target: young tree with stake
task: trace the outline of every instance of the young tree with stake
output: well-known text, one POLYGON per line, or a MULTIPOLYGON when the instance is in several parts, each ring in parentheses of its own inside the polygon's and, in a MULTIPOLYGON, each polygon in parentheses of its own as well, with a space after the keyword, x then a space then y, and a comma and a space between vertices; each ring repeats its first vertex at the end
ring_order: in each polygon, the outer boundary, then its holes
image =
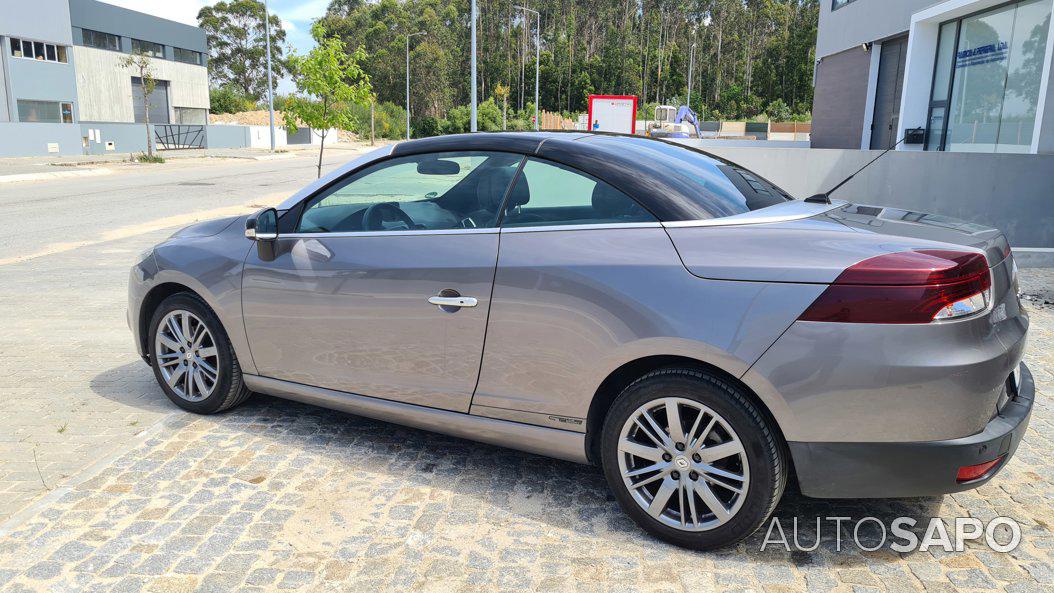
POLYGON ((157 82, 152 73, 150 57, 141 51, 137 51, 127 56, 121 60, 121 65, 132 70, 140 80, 144 99, 144 114, 147 154, 151 160, 154 156, 150 125, 150 96, 156 88, 157 82))
POLYGON ((291 56, 290 62, 297 93, 290 97, 283 111, 285 127, 294 134, 301 124, 318 131, 321 141, 316 174, 320 177, 325 140, 331 129, 350 130, 354 125, 354 119, 348 105, 353 104, 364 105, 370 101, 372 90, 369 78, 360 65, 366 58, 366 52, 361 47, 351 52, 346 50, 344 42, 338 38, 326 36, 325 31, 318 28, 312 33, 319 44, 305 56, 291 56))

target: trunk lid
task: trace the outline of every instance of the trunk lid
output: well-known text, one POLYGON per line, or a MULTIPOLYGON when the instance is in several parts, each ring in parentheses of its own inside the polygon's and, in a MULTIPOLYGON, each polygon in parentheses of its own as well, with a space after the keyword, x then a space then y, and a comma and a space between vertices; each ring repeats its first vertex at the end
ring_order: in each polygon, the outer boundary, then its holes
POLYGON ((944 249, 960 247, 984 252, 990 268, 1002 262, 1009 252, 1009 246, 1000 230, 943 216, 904 210, 846 203, 822 204, 795 201, 723 219, 678 223, 666 223, 667 230, 687 269, 698 277, 721 280, 809 283, 831 283, 848 267, 865 259, 888 253, 919 249, 944 249))

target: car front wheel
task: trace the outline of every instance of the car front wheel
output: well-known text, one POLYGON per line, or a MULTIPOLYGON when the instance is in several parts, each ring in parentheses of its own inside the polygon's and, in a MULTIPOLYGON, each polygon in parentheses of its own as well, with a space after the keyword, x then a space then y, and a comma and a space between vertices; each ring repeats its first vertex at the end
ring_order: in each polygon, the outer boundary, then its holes
POLYGON ((602 463, 606 478, 622 508, 647 532, 673 544, 701 550, 732 545, 750 535, 768 519, 782 495, 787 480, 786 456, 783 446, 767 420, 742 389, 714 375, 697 370, 673 368, 650 372, 626 388, 614 403, 604 423, 601 446, 602 463))
POLYGON ((201 414, 212 414, 231 408, 245 401, 251 393, 244 385, 239 365, 224 328, 213 311, 195 295, 181 293, 166 298, 154 313, 151 321, 149 346, 151 363, 157 380, 170 400, 182 409, 201 414))

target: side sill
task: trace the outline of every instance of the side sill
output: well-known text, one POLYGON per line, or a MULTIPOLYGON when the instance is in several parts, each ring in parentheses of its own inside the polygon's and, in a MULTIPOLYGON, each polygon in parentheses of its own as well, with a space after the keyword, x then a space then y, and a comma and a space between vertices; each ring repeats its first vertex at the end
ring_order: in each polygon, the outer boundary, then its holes
POLYGON ((570 431, 543 427, 391 401, 248 374, 242 377, 249 390, 282 398, 416 428, 579 463, 588 464, 584 434, 570 431))

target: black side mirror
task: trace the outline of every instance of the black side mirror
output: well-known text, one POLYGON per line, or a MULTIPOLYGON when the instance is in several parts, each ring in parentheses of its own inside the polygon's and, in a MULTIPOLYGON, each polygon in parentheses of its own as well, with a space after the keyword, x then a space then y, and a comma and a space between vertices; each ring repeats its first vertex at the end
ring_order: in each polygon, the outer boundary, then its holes
POLYGON ((245 223, 245 236, 255 241, 272 241, 278 238, 278 219, 277 211, 273 208, 266 208, 255 213, 248 218, 245 223))

